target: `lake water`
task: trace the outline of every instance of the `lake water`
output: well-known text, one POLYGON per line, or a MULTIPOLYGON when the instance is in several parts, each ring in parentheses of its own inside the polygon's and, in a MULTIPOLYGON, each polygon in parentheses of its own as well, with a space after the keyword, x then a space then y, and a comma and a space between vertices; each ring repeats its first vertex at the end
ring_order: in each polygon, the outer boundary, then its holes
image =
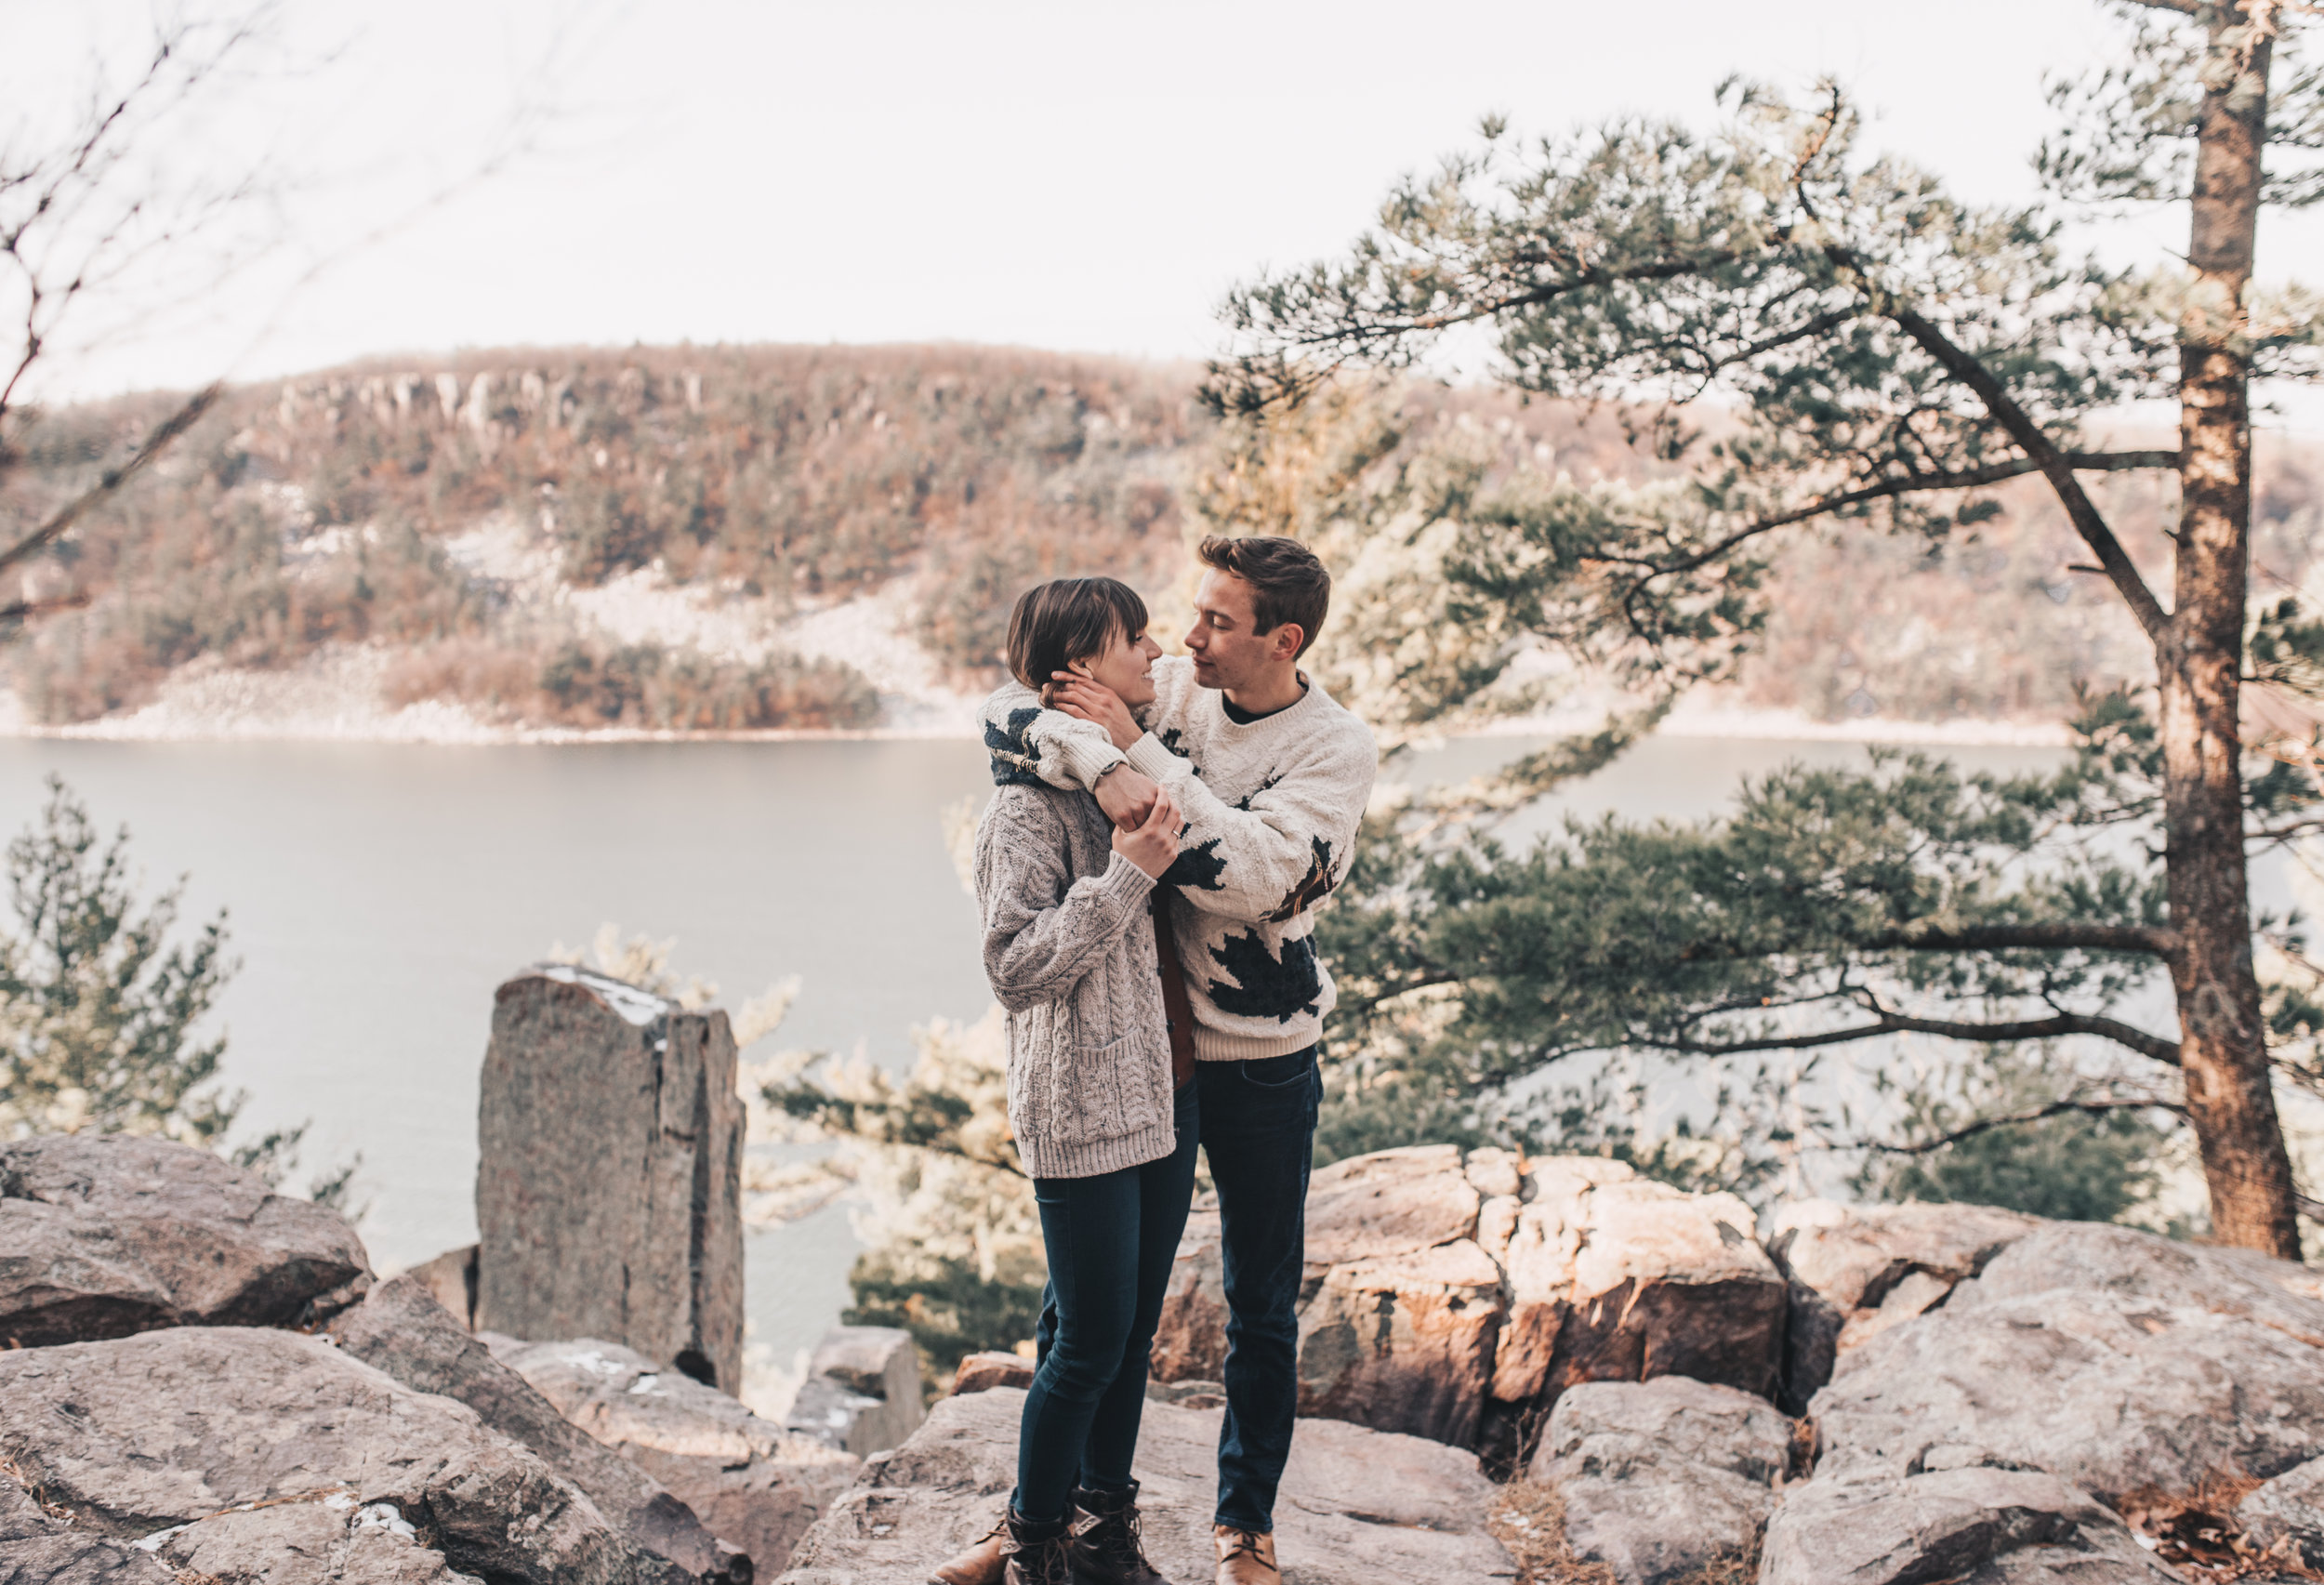
MULTIPOLYGON (((308 1166, 363 1156, 354 1197, 371 1202, 362 1231, 379 1266, 392 1270, 471 1240, 477 1082, 495 984, 559 943, 580 946, 607 920, 631 934, 678 938, 674 968, 716 982, 729 1009, 787 974, 803 985, 776 1045, 865 1051, 887 1063, 909 1060, 911 1026, 935 1016, 974 1020, 986 1009, 974 920, 942 838, 940 811, 991 789, 981 751, 968 740, 466 746, 0 740, 0 831, 20 830, 37 813, 47 774, 63 775, 104 830, 126 823, 136 860, 154 887, 186 874, 189 920, 227 908, 242 969, 221 1000, 228 1082, 250 1092, 247 1127, 310 1121, 308 1166)), ((1669 738, 1653 740, 1506 828, 1521 836, 1568 812, 1690 818, 1720 807, 1740 778, 1787 762, 1860 763, 1861 747, 1829 743, 1669 738)), ((842 1207, 751 1239, 748 1278, 754 1337, 786 1361, 837 1318, 854 1247, 842 1207)), ((1416 759, 1414 780, 1472 774, 1536 745, 1504 737, 1459 742, 1416 759)), ((2056 762, 2053 748, 1948 749, 1964 766, 2007 772, 2056 762)))

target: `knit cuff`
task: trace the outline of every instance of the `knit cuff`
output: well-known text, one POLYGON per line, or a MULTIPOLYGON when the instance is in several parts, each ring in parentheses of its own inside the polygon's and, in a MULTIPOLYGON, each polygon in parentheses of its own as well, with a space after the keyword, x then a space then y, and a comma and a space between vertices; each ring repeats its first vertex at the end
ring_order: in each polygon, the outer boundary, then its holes
POLYGON ((1102 895, 1133 905, 1143 901, 1157 882, 1119 852, 1114 852, 1108 866, 1099 879, 1098 890, 1102 895))
POLYGON ((1192 769, 1189 760, 1171 753, 1151 732, 1142 735, 1128 751, 1127 758, 1132 767, 1158 784, 1192 769))
POLYGON ((1091 727, 1089 731, 1065 730, 1046 734, 1048 745, 1054 748, 1067 775, 1084 789, 1093 791, 1101 775, 1124 761, 1125 757, 1101 728, 1091 727))

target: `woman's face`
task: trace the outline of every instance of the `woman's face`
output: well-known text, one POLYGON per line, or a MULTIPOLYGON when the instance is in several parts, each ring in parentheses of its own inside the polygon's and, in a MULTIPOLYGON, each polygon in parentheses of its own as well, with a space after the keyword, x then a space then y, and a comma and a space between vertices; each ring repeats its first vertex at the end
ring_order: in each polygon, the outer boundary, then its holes
POLYGON ((1133 637, 1118 630, 1110 638, 1106 648, 1098 654, 1071 667, 1114 692, 1128 706, 1135 707, 1154 702, 1155 691, 1150 675, 1152 662, 1161 653, 1158 644, 1142 633, 1133 637))

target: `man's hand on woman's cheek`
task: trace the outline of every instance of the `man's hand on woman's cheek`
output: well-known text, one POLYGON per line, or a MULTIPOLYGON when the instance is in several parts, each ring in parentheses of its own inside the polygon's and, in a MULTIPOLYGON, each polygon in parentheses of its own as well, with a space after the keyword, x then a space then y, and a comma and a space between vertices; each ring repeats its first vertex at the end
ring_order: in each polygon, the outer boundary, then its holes
POLYGON ((1126 751, 1142 734, 1129 710, 1117 694, 1105 686, 1073 673, 1058 672, 1047 692, 1050 705, 1071 715, 1102 725, 1116 747, 1126 751))

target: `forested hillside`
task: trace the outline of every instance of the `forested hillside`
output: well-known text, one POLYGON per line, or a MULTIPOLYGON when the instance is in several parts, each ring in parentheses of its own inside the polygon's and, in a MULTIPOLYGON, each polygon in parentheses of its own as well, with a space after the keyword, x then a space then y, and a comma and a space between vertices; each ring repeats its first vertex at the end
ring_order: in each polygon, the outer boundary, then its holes
MULTIPOLYGON (((806 618, 861 601, 964 692, 989 681, 1010 599, 1026 583, 1063 572, 1111 571, 1160 596, 1176 582, 1217 445, 1193 368, 1008 350, 926 347, 485 351, 436 361, 388 361, 231 391, 202 425, 27 575, 22 598, 74 603, 32 620, 9 642, 14 683, 35 721, 72 723, 139 707, 182 667, 294 668, 337 645, 385 652, 387 705, 440 700, 497 725, 713 730, 877 725, 881 701, 861 671, 818 652, 806 618)), ((2027 489, 1993 518, 1939 546, 1899 539, 1795 549, 1776 570, 1775 616, 1742 699, 1814 716, 2054 718, 2078 682, 2137 676, 2138 648, 2106 593, 2079 573, 2071 538, 2027 489)), ((1414 384, 1401 394, 1405 456, 1458 437, 1488 448, 1497 469, 1591 475, 1651 469, 1609 419, 1481 391, 1414 384)), ((168 407, 159 395, 54 411, 32 428, 2 511, 21 523, 80 485, 168 407)), ((2321 499, 2316 457, 2280 448, 2264 459, 2260 577, 2270 588, 2304 580, 2321 499)), ((2123 482, 2116 509, 2136 544, 2158 549, 2159 497, 2140 504, 2123 482)))

